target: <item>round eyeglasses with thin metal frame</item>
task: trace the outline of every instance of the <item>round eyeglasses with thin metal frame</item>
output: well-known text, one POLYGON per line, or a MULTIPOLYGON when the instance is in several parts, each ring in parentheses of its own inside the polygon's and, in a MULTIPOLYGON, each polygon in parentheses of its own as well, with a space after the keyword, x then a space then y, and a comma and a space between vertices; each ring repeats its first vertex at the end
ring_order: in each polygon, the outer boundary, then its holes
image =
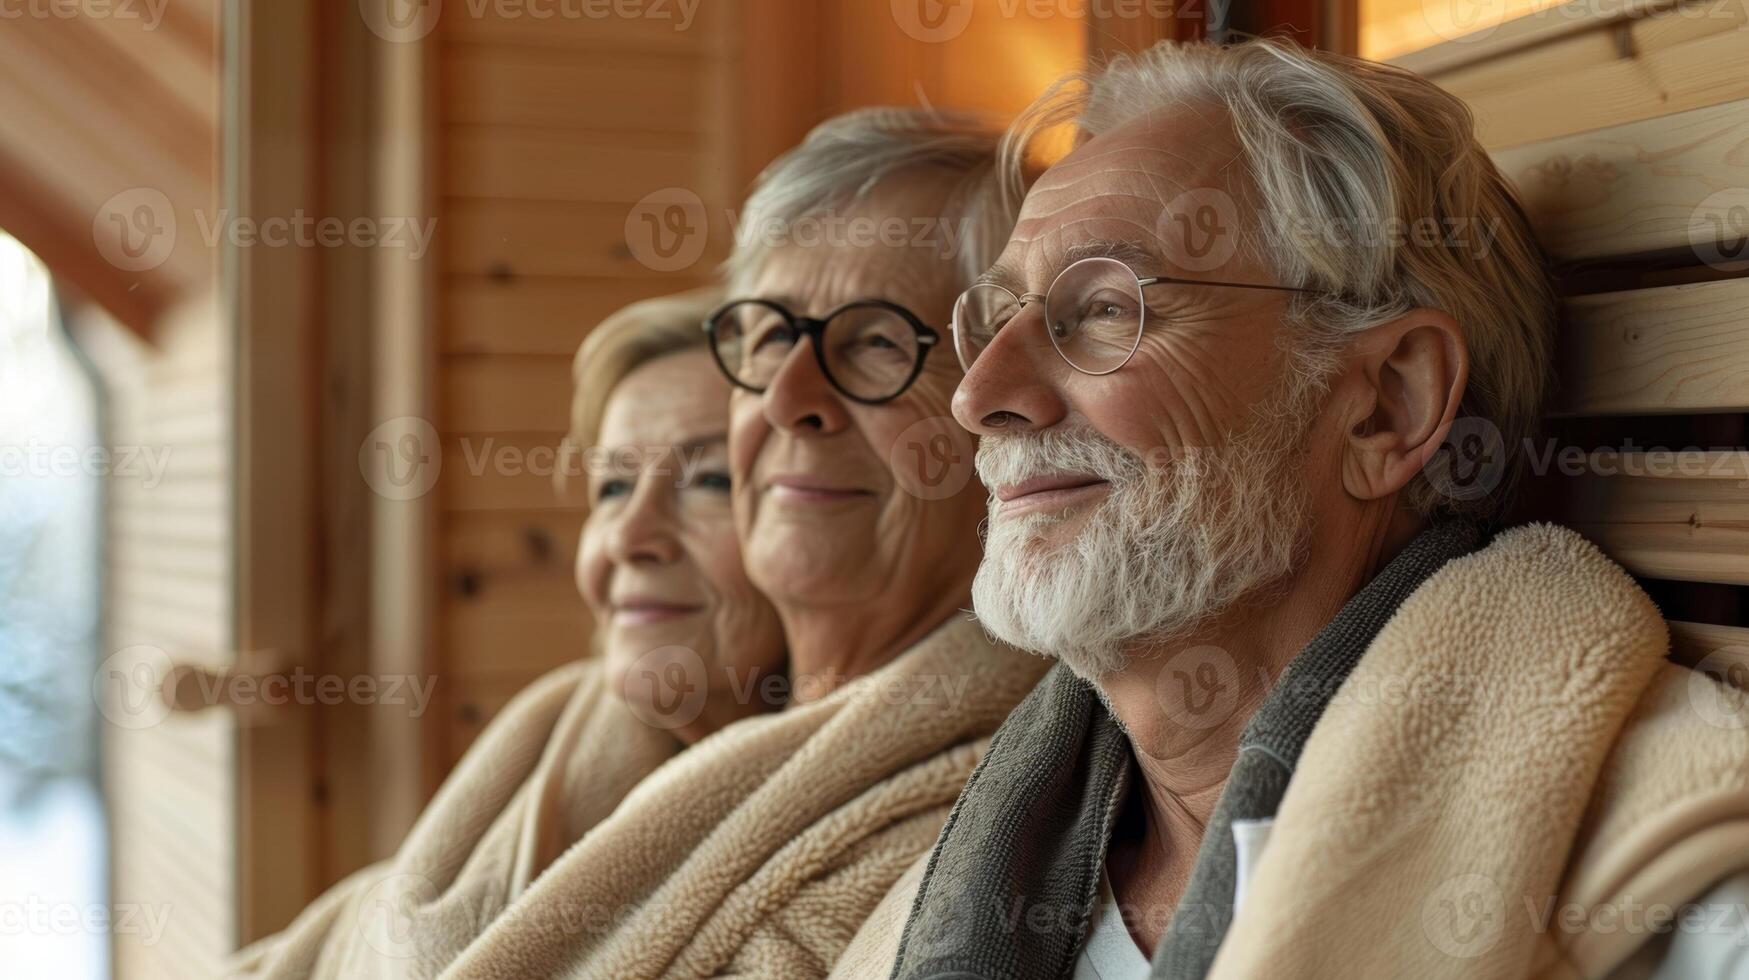
POLYGON ((836 308, 822 318, 799 317, 774 300, 745 299, 728 302, 712 313, 702 324, 714 361, 733 386, 761 395, 770 386, 751 383, 741 378, 728 364, 720 348, 719 325, 730 312, 740 307, 757 306, 778 315, 796 335, 795 344, 805 337, 810 339, 816 362, 822 374, 833 389, 854 402, 870 405, 882 404, 903 395, 921 374, 929 353, 940 341, 940 334, 903 306, 888 301, 875 299, 853 301, 836 308), (881 310, 896 315, 912 329, 917 346, 914 362, 904 378, 891 393, 877 396, 864 396, 850 391, 836 378, 827 361, 823 341, 827 326, 838 316, 860 309, 881 310))
POLYGON ((1063 348, 1056 333, 1047 322, 1045 332, 1057 354, 1077 372, 1095 376, 1111 374, 1125 366, 1138 348, 1146 323, 1147 310, 1142 291, 1146 287, 1159 284, 1180 284, 1255 289, 1299 293, 1319 293, 1314 289, 1276 285, 1188 279, 1170 276, 1141 277, 1126 263, 1114 258, 1095 256, 1074 261, 1058 274, 1044 293, 1017 294, 996 283, 981 283, 970 288, 956 300, 951 327, 955 351, 963 370, 970 372, 972 364, 999 332, 1031 302, 1042 301, 1048 316, 1052 295, 1065 278, 1080 268, 1082 276, 1095 264, 1115 272, 1120 269, 1134 280, 1137 303, 1137 324, 1127 349, 1116 365, 1100 370, 1093 370, 1077 364, 1063 348), (1014 300, 1014 310, 1002 323, 986 328, 987 338, 979 349, 968 356, 969 339, 965 322, 967 300, 976 290, 998 290, 1014 300))

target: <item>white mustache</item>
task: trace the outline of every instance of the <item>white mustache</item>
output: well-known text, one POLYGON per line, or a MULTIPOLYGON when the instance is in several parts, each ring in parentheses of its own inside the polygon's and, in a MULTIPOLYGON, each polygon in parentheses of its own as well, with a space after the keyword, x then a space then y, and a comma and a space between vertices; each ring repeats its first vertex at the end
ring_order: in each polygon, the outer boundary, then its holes
POLYGON ((1040 432, 996 437, 987 435, 980 439, 974 464, 981 481, 988 487, 1011 485, 1038 477, 1068 472, 1083 473, 1108 481, 1115 487, 1124 485, 1141 477, 1146 468, 1139 455, 1114 442, 1090 426, 1081 425, 1072 427, 1054 427, 1040 432))

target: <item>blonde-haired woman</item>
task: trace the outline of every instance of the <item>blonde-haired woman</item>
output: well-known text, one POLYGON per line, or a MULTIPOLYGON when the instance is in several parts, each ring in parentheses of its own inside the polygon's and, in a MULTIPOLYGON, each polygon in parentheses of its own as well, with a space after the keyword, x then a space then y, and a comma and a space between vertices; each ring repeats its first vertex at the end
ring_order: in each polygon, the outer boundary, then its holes
POLYGON ((784 666, 783 637, 773 610, 743 572, 730 503, 726 435, 729 387, 713 363, 700 326, 721 296, 709 289, 637 303, 604 321, 580 348, 574 364, 575 395, 563 473, 586 484, 589 502, 576 564, 578 587, 596 620, 595 655, 550 672, 517 696, 489 726, 441 788, 395 857, 353 874, 311 905, 290 928, 239 953, 235 974, 264 977, 425 977, 440 974, 567 849, 608 816, 640 781, 692 742, 740 717, 779 706, 757 695, 784 666))

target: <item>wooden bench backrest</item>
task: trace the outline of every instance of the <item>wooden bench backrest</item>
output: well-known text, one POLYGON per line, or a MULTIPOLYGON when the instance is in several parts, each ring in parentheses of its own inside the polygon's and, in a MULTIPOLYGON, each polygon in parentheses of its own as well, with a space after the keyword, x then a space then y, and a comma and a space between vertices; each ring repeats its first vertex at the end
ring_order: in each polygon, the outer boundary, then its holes
POLYGON ((1532 481, 1533 512, 1584 532, 1640 579, 1672 621, 1674 656, 1749 683, 1749 452, 1744 451, 1749 407, 1749 4, 1716 0, 1631 2, 1604 7, 1582 0, 1397 59, 1463 98, 1477 116, 1478 132, 1504 174, 1513 181, 1553 265, 1562 296, 1556 390, 1550 406, 1546 444, 1527 448, 1545 461, 1532 481))

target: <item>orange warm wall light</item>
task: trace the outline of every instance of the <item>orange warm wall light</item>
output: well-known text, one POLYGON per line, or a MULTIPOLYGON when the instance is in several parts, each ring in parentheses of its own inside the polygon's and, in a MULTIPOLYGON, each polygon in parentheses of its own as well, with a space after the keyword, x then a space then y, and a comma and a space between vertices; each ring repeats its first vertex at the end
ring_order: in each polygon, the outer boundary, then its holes
POLYGON ((1492 0, 1486 3, 1475 0, 1358 0, 1359 54, 1367 59, 1383 60, 1465 36, 1478 36, 1508 20, 1541 12, 1558 5, 1563 0, 1492 0))

